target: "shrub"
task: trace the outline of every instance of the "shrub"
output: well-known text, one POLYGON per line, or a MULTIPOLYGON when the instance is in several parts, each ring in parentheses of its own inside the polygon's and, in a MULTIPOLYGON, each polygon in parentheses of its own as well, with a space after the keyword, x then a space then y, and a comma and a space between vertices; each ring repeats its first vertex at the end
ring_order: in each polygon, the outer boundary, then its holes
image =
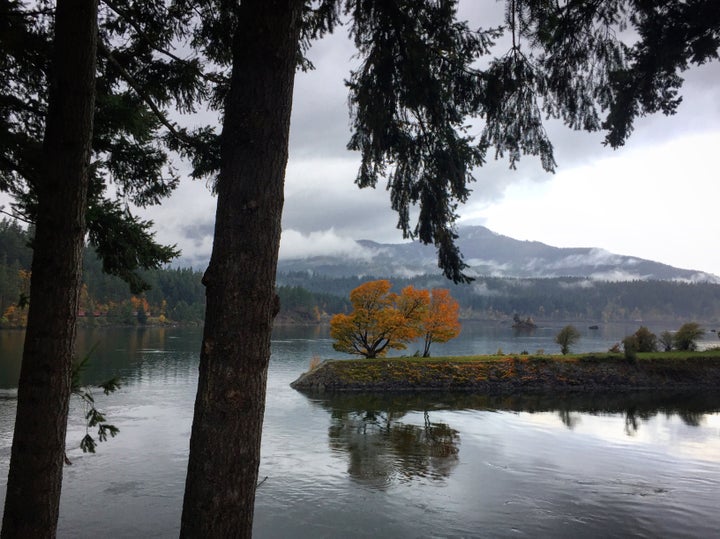
POLYGON ((674 344, 674 340, 672 332, 666 330, 661 333, 659 337, 658 341, 661 346, 664 352, 668 352, 672 350, 674 344))
POLYGON ((636 335, 631 335, 625 337, 622 342, 624 351, 624 355, 627 360, 632 361, 636 360, 639 349, 639 343, 638 339, 636 335))
POLYGON ((636 348, 637 352, 653 352, 657 351, 657 338, 655 334, 649 331, 648 327, 642 326, 634 333, 636 348))
POLYGON ((569 352, 569 348, 579 340, 581 336, 578 330, 572 325, 569 325, 562 328, 555 338, 555 342, 561 346, 561 352, 564 356, 569 352))
POLYGON ((678 350, 685 351, 693 351, 697 349, 697 342, 706 332, 700 327, 698 323, 691 322, 682 325, 675 334, 673 338, 674 347, 678 350))

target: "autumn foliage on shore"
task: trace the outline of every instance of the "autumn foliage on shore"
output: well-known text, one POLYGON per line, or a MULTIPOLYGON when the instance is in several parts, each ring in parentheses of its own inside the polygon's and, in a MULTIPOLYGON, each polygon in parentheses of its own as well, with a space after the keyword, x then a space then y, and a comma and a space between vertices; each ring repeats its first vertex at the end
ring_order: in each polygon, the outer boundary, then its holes
POLYGON ((431 343, 436 342, 446 342, 459 334, 461 327, 458 319, 459 305, 450 295, 448 289, 417 289, 412 286, 407 286, 398 294, 391 292, 391 283, 387 280, 377 280, 363 283, 350 293, 350 299, 353 309, 352 313, 335 315, 330 321, 331 335, 335 340, 333 346, 335 350, 368 358, 384 357, 390 350, 404 350, 409 342, 418 339, 424 339, 423 357, 429 357, 431 343))

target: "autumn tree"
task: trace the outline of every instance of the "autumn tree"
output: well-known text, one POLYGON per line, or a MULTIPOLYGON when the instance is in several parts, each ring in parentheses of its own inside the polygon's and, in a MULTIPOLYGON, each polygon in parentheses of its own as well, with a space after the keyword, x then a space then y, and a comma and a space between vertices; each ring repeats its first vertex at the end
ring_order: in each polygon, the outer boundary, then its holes
POLYGON ((504 27, 473 30, 457 19, 455 0, 320 0, 313 2, 298 0, 178 0, 178 6, 196 15, 193 44, 215 65, 231 68, 231 78, 218 85, 214 101, 222 104, 223 129, 220 137, 219 163, 204 163, 219 170, 216 188, 218 196, 213 252, 205 278, 207 306, 181 531, 181 537, 251 536, 272 321, 279 308, 274 291, 294 76, 297 63, 309 67, 302 54, 311 41, 338 27, 344 16, 358 51, 359 67, 349 77, 352 132, 349 147, 362 155, 356 182, 361 188, 386 183, 403 233, 437 247, 440 268, 455 281, 468 281, 455 236, 456 207, 468 199, 473 172, 489 155, 508 156, 512 167, 524 155, 537 155, 546 171, 555 169, 554 150, 542 122, 545 116, 557 117, 573 129, 607 130, 606 142, 616 148, 626 140, 637 117, 659 111, 672 115, 678 107, 682 70, 715 59, 720 41, 720 13, 714 0, 687 2, 646 2, 638 0, 603 2, 548 2, 544 0, 507 0, 504 27), (511 35, 509 49, 489 58, 494 40, 505 32, 511 35), (475 140, 467 119, 478 118, 484 127, 475 140))
POLYGON ((458 336, 461 330, 461 326, 458 319, 459 305, 457 301, 450 296, 449 290, 445 289, 432 289, 430 296, 430 302, 426 313, 422 322, 422 332, 424 335, 424 346, 423 357, 430 357, 430 347, 433 342, 444 343, 458 336))
POLYGON ((354 310, 349 315, 341 314, 335 315, 330 322, 330 334, 336 341, 333 345, 335 350, 368 358, 384 357, 389 350, 401 350, 406 348, 407 343, 421 335, 423 323, 429 303, 429 293, 425 290, 418 290, 411 286, 406 287, 399 295, 390 292, 391 284, 386 279, 363 283, 350 293, 350 300, 354 310))

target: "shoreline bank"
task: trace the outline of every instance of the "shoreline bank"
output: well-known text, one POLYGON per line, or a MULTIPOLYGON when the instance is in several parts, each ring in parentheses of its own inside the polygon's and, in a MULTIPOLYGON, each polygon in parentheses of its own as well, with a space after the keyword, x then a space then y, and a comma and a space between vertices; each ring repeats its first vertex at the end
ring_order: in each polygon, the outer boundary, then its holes
POLYGON ((314 369, 303 374, 290 385, 295 389, 303 392, 350 391, 381 392, 416 391, 456 391, 473 392, 491 395, 557 391, 570 392, 701 389, 720 388, 720 352, 659 353, 628 362, 621 354, 585 354, 571 357, 514 355, 505 357, 487 356, 418 359, 406 358, 327 360, 314 369))

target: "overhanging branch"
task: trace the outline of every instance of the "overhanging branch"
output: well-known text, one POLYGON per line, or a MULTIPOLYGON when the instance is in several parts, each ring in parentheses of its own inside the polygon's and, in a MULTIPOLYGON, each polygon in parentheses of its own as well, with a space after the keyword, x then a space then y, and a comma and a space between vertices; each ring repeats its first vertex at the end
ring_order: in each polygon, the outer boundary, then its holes
POLYGON ((186 144, 193 145, 193 142, 171 122, 154 102, 147 92, 144 91, 131 75, 117 60, 102 41, 98 41, 98 50, 115 68, 126 82, 141 98, 152 111, 158 119, 169 131, 172 135, 186 144))

